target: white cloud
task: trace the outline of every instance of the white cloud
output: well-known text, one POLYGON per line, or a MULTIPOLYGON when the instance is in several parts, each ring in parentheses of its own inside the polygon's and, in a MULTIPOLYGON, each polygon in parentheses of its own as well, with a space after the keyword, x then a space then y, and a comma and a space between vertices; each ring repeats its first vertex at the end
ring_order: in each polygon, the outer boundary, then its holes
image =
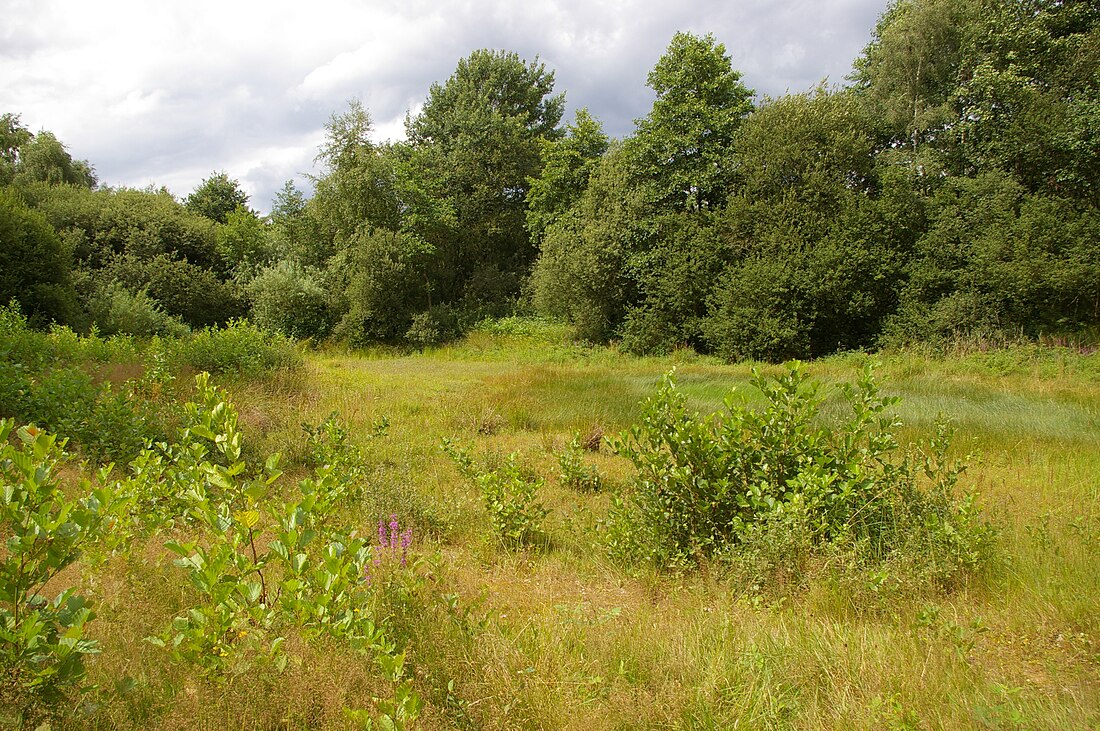
POLYGON ((6 0, 0 34, 0 111, 21 113, 28 127, 52 129, 77 157, 90 159, 107 185, 165 185, 183 197, 214 170, 225 170, 253 195, 253 205, 265 209, 284 180, 310 171, 324 122, 353 96, 363 101, 375 122, 375 139, 401 139, 405 112, 422 103, 432 82, 447 80, 459 59, 477 48, 508 49, 532 60, 536 55, 556 72, 556 89, 567 92, 569 110, 586 105, 616 137, 630 133, 633 120, 646 114, 652 98, 644 79, 676 30, 713 33, 724 44, 748 86, 768 95, 810 88, 824 78, 841 81, 888 0, 691 0, 681 3, 654 3, 641 0, 545 0, 523 3, 506 0, 317 0, 312 3, 206 0, 109 0, 93 4, 58 0, 6 0))

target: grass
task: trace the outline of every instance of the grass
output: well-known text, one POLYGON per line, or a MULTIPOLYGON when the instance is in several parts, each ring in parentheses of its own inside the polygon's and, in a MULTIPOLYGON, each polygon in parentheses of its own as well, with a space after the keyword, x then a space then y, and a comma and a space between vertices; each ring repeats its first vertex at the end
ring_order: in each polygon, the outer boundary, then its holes
MULTIPOLYGON (((574 345, 554 325, 482 327, 461 343, 420 353, 309 353, 304 370, 272 382, 230 381, 251 454, 302 455, 303 425, 337 412, 371 465, 367 495, 350 517, 366 531, 393 512, 416 527, 417 579, 389 603, 390 632, 405 645, 425 707, 419 729, 1044 729, 1100 729, 1100 355, 1028 347, 1005 353, 883 354, 881 372, 887 390, 900 396, 906 437, 926 436, 938 413, 948 415, 958 429, 957 451, 979 455, 962 482, 980 492, 985 510, 998 527, 1000 564, 951 595, 910 595, 896 578, 825 565, 803 590, 774 591, 741 581, 716 566, 684 576, 625 570, 608 562, 599 545, 599 523, 608 507, 608 493, 579 493, 557 483, 557 454, 573 434, 598 427, 610 434, 629 425, 663 373, 676 365, 679 384, 699 411, 716 410, 733 387, 745 388, 752 369, 690 355, 645 359, 574 345), (438 444, 447 436, 479 452, 517 453, 547 480, 542 499, 550 510, 547 545, 510 552, 493 540, 476 486, 463 479, 438 444), (373 424, 386 417, 388 435, 370 439, 373 424)), ((159 542, 155 541, 102 566, 82 565, 80 581, 100 611, 90 631, 103 642, 103 652, 89 663, 98 708, 79 723, 98 728, 353 728, 343 708, 370 708, 385 683, 371 663, 340 647, 296 641, 288 670, 210 683, 188 668, 168 665, 162 650, 143 642, 184 606, 190 591, 159 542)), ((827 384, 855 378, 865 356, 847 354, 809 364, 809 375, 827 384)), ((628 464, 605 449, 585 456, 615 485, 629 480, 628 464)))

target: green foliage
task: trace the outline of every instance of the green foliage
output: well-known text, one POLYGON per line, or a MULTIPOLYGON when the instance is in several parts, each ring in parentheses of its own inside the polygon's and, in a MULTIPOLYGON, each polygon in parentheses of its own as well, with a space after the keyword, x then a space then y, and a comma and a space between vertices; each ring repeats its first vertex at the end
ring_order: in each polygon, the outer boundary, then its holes
MULTIPOLYGON (((315 469, 325 468, 341 481, 335 492, 330 488, 325 499, 340 502, 360 499, 367 477, 366 461, 361 449, 350 440, 351 435, 347 427, 334 412, 316 426, 303 423, 302 427, 307 436, 305 463, 315 469)), ((369 436, 373 439, 382 438, 390 425, 387 419, 383 418, 376 422, 369 436)))
POLYGON ((543 139, 541 150, 542 171, 538 177, 529 179, 526 219, 528 230, 534 242, 541 242, 546 228, 575 204, 587 187, 589 179, 603 155, 607 152, 610 143, 599 122, 590 115, 587 109, 578 109, 574 122, 568 125, 563 139, 543 139))
POLYGON ((437 345, 457 335, 457 319, 451 308, 444 306, 438 306, 413 316, 409 329, 405 332, 405 339, 410 343, 422 349, 428 346, 437 345))
POLYGON ((538 492, 544 482, 518 463, 516 454, 512 453, 500 464, 490 466, 476 475, 475 480, 481 489, 483 500, 498 539, 506 546, 514 548, 537 543, 541 533, 541 523, 549 512, 538 500, 538 492))
POLYGON ((112 459, 125 461, 137 454, 148 440, 160 436, 162 427, 154 406, 135 398, 129 385, 116 392, 109 384, 96 385, 89 376, 78 368, 60 367, 42 373, 31 380, 16 415, 25 420, 35 422, 54 432, 71 437, 90 456, 98 460, 112 459))
POLYGON ((559 470, 559 477, 562 484, 576 490, 591 492, 599 491, 602 487, 603 480, 597 467, 586 463, 583 458, 583 453, 579 435, 574 435, 563 451, 558 456, 559 470))
POLYGON ((496 455, 492 455, 483 462, 479 462, 465 449, 445 438, 441 447, 457 465, 461 474, 478 485, 497 539, 506 547, 518 548, 537 544, 542 537, 541 524, 549 512, 538 500, 538 493, 543 484, 543 480, 519 462, 517 453, 513 453, 502 459, 496 455))
POLYGON ((1000 170, 1011 173, 1028 191, 1068 197, 1100 206, 1100 188, 1096 183, 1100 169, 1095 152, 1100 133, 1098 110, 1100 106, 1100 78, 1095 71, 1100 60, 1100 12, 1094 4, 1029 0, 1023 3, 1005 2, 982 4, 973 12, 964 61, 953 98, 958 122, 950 130, 955 169, 978 172, 1000 170))
POLYGON ((560 318, 574 325, 579 339, 604 343, 615 334, 622 322, 626 306, 633 294, 629 272, 626 266, 630 253, 650 239, 643 215, 644 205, 641 194, 632 183, 629 161, 621 148, 614 148, 603 157, 590 178, 588 186, 575 206, 547 228, 538 261, 532 273, 529 286, 535 308, 542 314, 560 318))
POLYGON ((97 184, 95 173, 87 161, 73 159, 63 144, 53 133, 44 130, 35 135, 21 125, 19 117, 5 113, 0 130, 5 150, 2 155, 6 170, 0 171, 0 184, 15 183, 21 185, 38 182, 50 185, 70 185, 91 189, 97 184))
POLYGON ((381 229, 356 234, 344 262, 348 279, 346 294, 348 309, 337 329, 337 334, 356 346, 375 341, 392 341, 400 339, 408 331, 415 313, 431 308, 431 283, 424 275, 425 262, 434 254, 434 249, 423 240, 411 235, 381 229))
POLYGON ((246 283, 252 279, 260 269, 272 260, 272 252, 268 229, 255 213, 241 205, 229 213, 224 224, 216 228, 216 246, 223 266, 239 283, 246 283))
POLYGON ((23 200, 10 189, 1 189, 0 194, 0 301, 6 303, 13 299, 18 300, 33 325, 42 328, 51 322, 70 323, 79 320, 79 312, 70 277, 70 258, 57 234, 42 214, 27 207, 23 200))
POLYGON ((182 337, 191 331, 180 319, 165 312, 158 302, 152 299, 142 290, 132 293, 118 282, 112 280, 101 284, 87 300, 88 314, 99 332, 105 335, 125 334, 146 337, 157 336, 182 337))
POLYGON ((530 180, 538 176, 542 163, 540 155, 543 140, 557 139, 564 101, 561 95, 552 96, 553 76, 538 60, 527 63, 514 53, 480 50, 459 61, 456 71, 444 84, 433 84, 421 112, 407 120, 409 147, 398 178, 407 205, 406 225, 431 246, 433 252, 426 272, 432 298, 428 304, 460 305, 462 299, 499 308, 518 294, 521 277, 526 274, 537 253, 525 228, 525 201, 530 180))
POLYGON ((103 189, 92 191, 66 186, 55 187, 33 186, 24 190, 34 206, 42 211, 53 226, 66 240, 72 242, 76 266, 96 270, 107 264, 114 255, 127 254, 142 261, 161 255, 174 259, 182 259, 205 270, 220 266, 215 241, 215 224, 187 210, 165 190, 103 189))
MULTIPOLYGON (((317 157, 328 169, 326 174, 316 180, 316 193, 309 212, 319 219, 329 256, 339 251, 355 236, 377 226, 392 230, 398 229, 401 202, 396 193, 395 168, 397 160, 390 149, 377 146, 370 140, 371 120, 366 110, 358 100, 352 100, 346 113, 332 115, 326 126, 326 138, 317 157)), ((317 263, 307 254, 306 258, 298 257, 306 264, 317 263)))
POLYGON ((233 373, 247 377, 254 377, 282 369, 293 369, 301 366, 302 358, 293 341, 282 335, 265 330, 245 320, 230 320, 224 328, 205 328, 184 339, 172 342, 169 347, 171 360, 181 366, 185 365, 199 371, 214 373, 233 373))
POLYGON ((912 248, 920 207, 912 205, 904 185, 884 186, 874 197, 867 192, 878 184, 872 158, 873 142, 865 130, 865 115, 850 93, 830 93, 820 89, 811 94, 789 96, 761 107, 742 127, 736 139, 745 190, 731 199, 719 221, 726 247, 713 256, 728 263, 710 291, 702 328, 708 347, 727 359, 758 358, 774 361, 866 347, 872 344, 885 315, 892 310, 905 256, 912 248))
POLYGON ((246 304, 238 288, 232 283, 224 282, 212 271, 166 254, 159 254, 147 260, 128 254, 112 258, 102 270, 94 273, 93 277, 116 281, 133 293, 143 292, 168 314, 177 317, 188 325, 197 328, 224 324, 231 319, 246 314, 246 304))
POLYGON ((627 309, 621 328, 623 349, 635 353, 665 353, 685 345, 704 350, 703 325, 707 313, 708 297, 729 259, 729 251, 709 210, 693 213, 667 214, 651 219, 652 244, 634 253, 626 265, 635 283, 637 303, 627 309))
POLYGON ((14 179, 19 159, 20 148, 32 139, 33 135, 21 122, 19 115, 8 112, 0 116, 0 185, 10 185, 14 179))
POLYGON ((856 63, 855 81, 880 108, 886 126, 893 138, 906 142, 914 152, 923 142, 935 138, 953 118, 951 99, 963 60, 963 42, 969 14, 978 4, 951 0, 906 0, 893 4, 880 18, 872 40, 856 63))
POLYGON ((216 223, 227 224, 231 215, 240 208, 246 208, 249 198, 239 187, 239 181, 229 178, 228 174, 223 171, 213 173, 200 184, 184 201, 184 205, 187 209, 216 223))
POLYGON ((752 92, 740 82, 741 74, 733 70, 724 46, 709 34, 701 37, 679 31, 646 79, 657 96, 649 115, 637 123, 636 133, 628 144, 638 176, 650 187, 653 202, 658 208, 672 211, 720 206, 730 190, 736 165, 731 144, 735 131, 752 109, 752 92))
POLYGON ((281 333, 294 339, 321 338, 329 334, 333 328, 335 315, 331 292, 325 287, 323 275, 314 269, 301 266, 289 260, 283 260, 260 271, 248 284, 247 289, 252 302, 252 320, 263 329, 281 333))
POLYGON ((279 476, 278 455, 271 455, 258 470, 242 459, 243 443, 236 411, 223 392, 211 386, 205 373, 196 378, 197 400, 186 405, 188 420, 178 444, 160 448, 160 455, 145 454, 135 473, 139 510, 133 518, 141 523, 158 514, 147 508, 156 492, 173 499, 185 518, 205 529, 207 541, 169 542, 165 546, 182 557, 175 563, 186 570, 201 601, 174 619, 170 630, 150 641, 170 649, 175 660, 196 664, 215 677, 243 673, 258 663, 286 666, 281 630, 288 622, 362 643, 364 650, 381 644, 381 635, 371 619, 355 610, 365 604, 363 576, 372 551, 363 540, 334 532, 328 521, 350 476, 339 476, 327 465, 299 484, 301 500, 279 507, 268 504, 267 495, 279 476), (261 551, 257 541, 264 528, 264 515, 273 513, 275 538, 261 551))
POLYGON ((57 437, 30 426, 17 430, 18 446, 8 441, 15 427, 11 420, 0 420, 0 531, 5 537, 6 550, 0 561, 0 668, 4 668, 0 683, 0 720, 19 726, 36 724, 52 716, 52 708, 78 689, 85 674, 84 656, 100 651, 97 642, 84 636, 87 623, 95 617, 88 602, 71 589, 63 589, 53 601, 42 595, 46 585, 79 557, 82 549, 105 529, 121 498, 106 485, 93 489, 87 481, 80 482, 81 499, 69 499, 62 488, 57 468, 64 458, 57 437))
POLYGON ((892 342, 936 342, 979 334, 1004 336, 1020 332, 1033 337, 1046 333, 1080 332, 1100 322, 1100 216, 1095 209, 1082 210, 1067 200, 1026 194, 1022 186, 1001 172, 946 183, 932 202, 928 231, 919 239, 907 286, 903 289, 898 315, 888 324, 887 339, 892 342))
POLYGON ((12 306, 0 310, 0 417, 14 417, 25 423, 32 422, 72 439, 89 456, 99 460, 125 461, 137 454, 148 440, 162 436, 164 419, 155 398, 144 392, 142 381, 132 380, 117 388, 107 382, 98 384, 81 368, 89 361, 135 356, 131 343, 115 338, 104 340, 95 335, 83 338, 64 328, 56 328, 47 335, 29 330, 26 321, 12 306))
POLYGON ((788 545, 792 551, 846 546, 868 560, 910 562, 935 585, 950 586, 964 571, 977 568, 988 556, 992 531, 981 519, 971 494, 957 500, 952 491, 965 465, 948 460, 949 431, 943 426, 928 446, 901 450, 894 435, 901 423, 886 411, 897 399, 880 396, 870 365, 858 382, 839 389, 852 415, 835 427, 822 419, 819 409, 824 399, 817 384, 809 383, 797 362, 774 380, 755 375, 752 382, 765 398, 763 409, 753 410, 727 399, 727 413, 700 418, 687 412, 686 400, 668 375, 657 393, 644 404, 641 420, 615 443, 619 452, 631 460, 638 472, 631 492, 613 509, 609 534, 611 551, 660 566, 683 567, 710 557, 736 555, 748 545, 788 545))

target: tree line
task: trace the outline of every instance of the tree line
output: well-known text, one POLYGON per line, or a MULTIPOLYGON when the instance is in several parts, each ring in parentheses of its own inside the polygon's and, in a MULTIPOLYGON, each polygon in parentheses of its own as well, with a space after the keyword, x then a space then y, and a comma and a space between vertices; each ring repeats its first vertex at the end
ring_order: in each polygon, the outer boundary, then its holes
POLYGON ((75 161, 50 132, 30 133, 13 113, 0 119, 0 299, 16 299, 32 322, 141 334, 182 332, 243 316, 294 337, 424 345, 452 338, 479 320, 524 309, 567 320, 580 338, 650 354, 685 346, 731 359, 812 357, 842 350, 981 336, 1096 335, 1100 315, 1100 11, 1094 2, 1066 0, 899 0, 886 9, 846 84, 757 101, 714 36, 677 33, 647 78, 656 100, 628 138, 613 141, 584 108, 564 122, 564 100, 545 65, 508 52, 480 50, 461 60, 449 79, 432 85, 420 112, 407 118, 404 142, 372 143, 370 113, 356 101, 329 120, 311 197, 287 183, 264 218, 255 213, 235 180, 215 172, 181 202, 165 191, 102 188, 88 162, 75 161))

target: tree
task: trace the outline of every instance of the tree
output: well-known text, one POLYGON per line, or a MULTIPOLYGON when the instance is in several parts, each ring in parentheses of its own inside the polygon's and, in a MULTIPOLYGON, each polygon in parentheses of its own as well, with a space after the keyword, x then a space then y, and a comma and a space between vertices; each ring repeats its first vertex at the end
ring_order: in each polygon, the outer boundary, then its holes
POLYGON ((91 189, 96 186, 97 180, 93 169, 87 161, 73 159, 65 147, 53 133, 44 130, 35 135, 23 126, 18 115, 7 113, 0 117, 0 185, 15 182, 22 184, 40 182, 55 185, 69 184, 91 189))
POLYGON ((854 81, 880 110, 890 139, 908 145, 910 153, 916 153, 921 144, 943 130, 956 117, 951 103, 963 59, 965 34, 972 3, 958 0, 901 0, 892 4, 879 20, 872 40, 855 63, 854 81))
POLYGON ((17 300, 31 324, 40 327, 52 322, 71 324, 80 317, 75 295, 70 279, 69 259, 56 232, 41 213, 30 209, 11 189, 0 189, 0 301, 17 300))
POLYGON ((669 211, 720 206, 732 186, 736 167, 730 152, 734 133, 752 109, 752 92, 740 82, 741 74, 733 70, 724 46, 709 34, 701 37, 678 31, 648 77, 648 84, 658 95, 649 115, 639 121, 630 146, 640 178, 651 187, 654 205, 669 211))
POLYGON ((229 215, 240 206, 247 206, 249 198, 239 187, 239 181, 232 179, 224 171, 211 173, 184 201, 184 206, 189 210, 217 223, 226 224, 229 215))
POLYGON ((1012 173, 1029 191, 1069 195, 1100 206, 1100 102, 1100 6, 1093 2, 1063 2, 1059 0, 986 0, 971 27, 965 60, 954 99, 958 121, 953 128, 956 172, 967 174, 998 169, 1012 173))
POLYGON ((602 343, 615 336, 621 326, 626 308, 636 300, 636 289, 627 264, 634 251, 648 248, 651 238, 642 196, 632 180, 632 167, 620 144, 612 147, 595 168, 578 202, 546 228, 539 259, 532 273, 529 286, 533 303, 540 312, 566 320, 574 326, 578 338, 602 343))
POLYGON ((19 150, 34 137, 22 124, 19 115, 5 112, 0 118, 0 185, 10 184, 14 179, 19 158, 19 150))
POLYGON ((406 172, 430 182, 432 207, 423 218, 433 224, 429 230, 417 228, 418 233, 435 248, 436 294, 440 301, 451 302, 482 294, 471 290, 485 286, 514 294, 521 277, 526 274, 536 254, 525 229, 525 201, 530 179, 537 177, 541 168, 540 148, 543 140, 559 138, 564 97, 552 96, 553 76, 537 59, 529 64, 514 53, 479 50, 462 60, 446 84, 433 84, 422 112, 406 121, 410 147, 406 172))
POLYGON ((897 316, 889 323, 888 338, 894 342, 935 341, 976 334, 1003 335, 1079 332, 1100 325, 1100 213, 1094 208, 1084 208, 1069 200, 1031 193, 1010 175, 1000 171, 951 180, 936 194, 930 213, 930 225, 918 242, 897 316))
POLYGON ((558 139, 542 139, 541 152, 542 170, 539 176, 528 180, 527 211, 526 217, 528 230, 534 242, 539 244, 547 227, 579 199, 587 187, 589 179, 600 160, 609 148, 609 140, 598 121, 591 116, 585 107, 576 112, 575 121, 567 126, 565 138, 558 139))
POLYGON ((729 199, 721 221, 727 263, 709 297, 707 320, 702 325, 709 346, 727 359, 760 358, 771 360, 807 357, 872 345, 883 318, 893 310, 903 259, 912 246, 915 229, 897 209, 895 195, 905 194, 881 185, 875 163, 874 146, 865 109, 851 93, 818 89, 811 93, 787 96, 762 105, 736 135, 735 152, 741 164, 742 190, 729 199))
POLYGON ((215 234, 218 253, 225 268, 238 282, 245 283, 273 259, 268 230, 265 225, 254 213, 243 206, 239 207, 230 213, 225 224, 217 227, 215 234))
POLYGON ((307 258, 319 263, 348 246, 361 230, 377 227, 395 229, 400 226, 400 206, 394 191, 393 159, 384 146, 377 146, 370 140, 371 122, 368 112, 358 100, 352 100, 346 113, 332 115, 325 126, 326 138, 316 159, 325 165, 325 173, 314 180, 316 187, 313 211, 321 227, 320 239, 313 244, 324 249, 310 253, 307 258))

